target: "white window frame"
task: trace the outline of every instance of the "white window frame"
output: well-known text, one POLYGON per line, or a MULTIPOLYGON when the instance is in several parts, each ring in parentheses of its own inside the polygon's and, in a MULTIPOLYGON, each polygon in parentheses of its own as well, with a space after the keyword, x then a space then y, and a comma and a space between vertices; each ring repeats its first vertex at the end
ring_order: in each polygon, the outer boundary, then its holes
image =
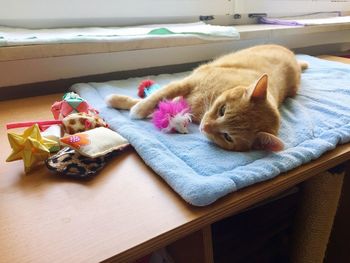
POLYGON ((125 25, 132 25, 146 23, 183 22, 198 21, 200 16, 229 16, 233 14, 233 0, 129 0, 15 0, 11 1, 7 0, 0 0, 0 25, 30 27, 34 28, 47 27, 58 27, 75 26, 112 25, 116 26, 125 25))

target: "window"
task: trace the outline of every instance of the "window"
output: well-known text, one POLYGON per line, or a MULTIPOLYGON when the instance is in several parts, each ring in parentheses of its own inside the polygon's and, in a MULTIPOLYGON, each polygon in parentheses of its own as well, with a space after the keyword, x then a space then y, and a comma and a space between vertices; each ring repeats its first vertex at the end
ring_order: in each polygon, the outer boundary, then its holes
MULTIPOLYGON (((151 67, 189 63, 208 60, 230 51, 248 46, 265 43, 279 43, 291 48, 302 48, 311 46, 332 45, 332 50, 328 46, 326 52, 347 50, 349 46, 349 29, 347 25, 338 30, 336 26, 322 31, 297 28, 275 30, 268 26, 264 27, 247 25, 239 27, 241 35, 241 41, 236 41, 201 43, 175 42, 171 45, 154 42, 148 48, 141 48, 138 43, 132 47, 126 44, 120 46, 120 42, 86 43, 82 46, 78 43, 53 45, 26 45, 8 48, 3 47, 0 68, 3 78, 0 78, 0 88, 24 84, 115 72, 151 67)), ((0 25, 33 28, 88 26, 118 26, 143 24, 191 22, 198 21, 199 16, 215 16, 211 23, 225 25, 254 23, 255 19, 248 18, 248 14, 255 13, 265 13, 272 17, 310 13, 323 11, 350 11, 350 0, 340 0, 336 1, 326 0, 12 0, 0 0, 0 25)), ((313 53, 318 49, 312 48, 313 53)))
POLYGON ((132 0, 18 0, 12 1, 4 0, 0 0, 0 24, 8 26, 31 27, 62 27, 66 26, 121 25, 132 25, 146 23, 183 22, 198 21, 199 15, 208 16, 206 15, 224 16, 233 14, 233 0, 132 0))
POLYGON ((198 21, 200 15, 205 16, 214 16, 213 24, 230 24, 251 23, 255 21, 251 19, 246 19, 250 13, 266 13, 270 16, 301 14, 316 12, 341 11, 350 11, 350 0, 17 0, 13 1, 5 0, 0 0, 0 25, 35 28, 48 27, 93 26, 115 26, 158 23, 167 23, 190 22, 198 21), (234 19, 234 14, 239 14, 242 19, 234 19))

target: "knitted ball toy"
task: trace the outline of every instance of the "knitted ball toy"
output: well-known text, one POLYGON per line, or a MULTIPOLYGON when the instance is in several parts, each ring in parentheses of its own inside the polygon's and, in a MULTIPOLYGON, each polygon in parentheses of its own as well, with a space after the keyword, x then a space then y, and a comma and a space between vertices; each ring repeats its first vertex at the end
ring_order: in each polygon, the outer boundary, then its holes
POLYGON ((191 121, 190 107, 189 106, 185 99, 181 97, 180 99, 174 100, 167 100, 161 101, 158 105, 158 109, 154 112, 152 117, 152 121, 157 128, 164 132, 176 132, 184 134, 184 133, 188 133, 188 125, 191 121))
POLYGON ((140 98, 144 98, 150 95, 157 90, 161 88, 161 86, 153 81, 154 80, 146 79, 141 82, 138 87, 138 95, 140 98))

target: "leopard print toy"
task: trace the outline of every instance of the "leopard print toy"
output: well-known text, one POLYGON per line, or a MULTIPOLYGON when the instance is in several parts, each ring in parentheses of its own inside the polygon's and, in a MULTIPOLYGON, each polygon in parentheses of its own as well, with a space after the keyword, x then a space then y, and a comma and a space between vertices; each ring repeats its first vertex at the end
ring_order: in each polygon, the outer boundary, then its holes
POLYGON ((62 121, 65 132, 69 134, 74 134, 80 132, 86 131, 94 128, 101 127, 108 127, 108 124, 100 117, 101 116, 88 114, 82 112, 80 113, 73 113, 65 117, 62 121))
POLYGON ((107 161, 113 157, 119 154, 123 149, 117 150, 100 157, 94 158, 85 157, 74 150, 68 147, 61 150, 46 160, 46 165, 50 171, 57 173, 61 175, 77 179, 87 179, 91 178, 106 165, 107 161))

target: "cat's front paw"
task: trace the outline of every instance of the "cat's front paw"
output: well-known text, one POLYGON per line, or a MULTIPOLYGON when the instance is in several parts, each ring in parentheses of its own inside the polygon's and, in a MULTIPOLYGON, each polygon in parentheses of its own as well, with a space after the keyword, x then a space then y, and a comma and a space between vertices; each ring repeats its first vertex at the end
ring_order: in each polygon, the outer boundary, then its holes
POLYGON ((131 119, 142 119, 146 118, 149 114, 144 108, 145 108, 142 102, 140 102, 136 104, 130 109, 130 113, 129 114, 131 119))

